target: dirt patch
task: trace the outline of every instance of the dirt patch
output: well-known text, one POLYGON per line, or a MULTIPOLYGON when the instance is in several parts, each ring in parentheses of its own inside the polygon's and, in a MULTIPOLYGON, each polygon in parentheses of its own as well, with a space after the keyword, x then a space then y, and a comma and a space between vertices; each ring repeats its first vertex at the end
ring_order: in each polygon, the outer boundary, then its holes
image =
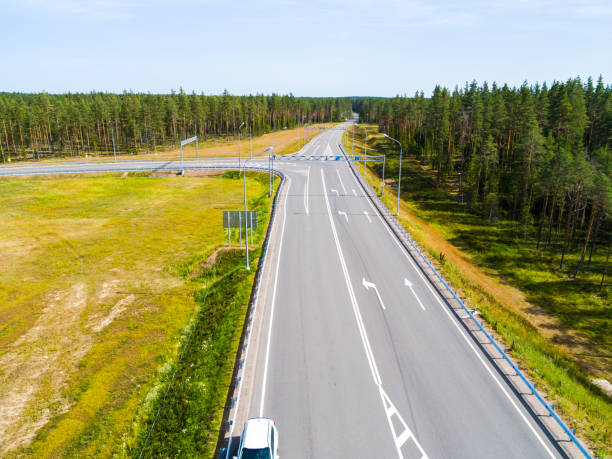
POLYGON ((67 412, 71 402, 63 395, 71 374, 93 345, 95 333, 100 332, 125 311, 134 300, 134 295, 122 296, 106 314, 96 313, 86 319, 88 306, 99 307, 115 294, 120 281, 112 281, 103 284, 98 294, 94 296, 89 294, 87 286, 83 283, 78 283, 66 290, 50 294, 45 301, 40 315, 32 327, 9 347, 8 351, 0 357, 0 385, 3 389, 0 399, 0 457, 16 449, 30 443, 40 429, 55 416, 67 412), (88 327, 81 326, 83 320, 87 320, 88 327))
POLYGON ((7 389, 0 398, 0 455, 4 455, 15 448, 29 443, 41 427, 45 425, 52 416, 65 412, 70 404, 61 394, 66 384, 68 373, 85 354, 91 346, 92 342, 88 336, 78 332, 78 323, 87 303, 87 289, 85 284, 80 283, 63 292, 59 292, 51 296, 34 326, 14 343, 9 351, 0 358, 0 386, 7 389))
MULTIPOLYGON (((225 247, 220 247, 214 250, 212 254, 204 261, 199 264, 195 269, 190 272, 190 277, 195 277, 204 270, 212 268, 216 263, 220 255, 223 253, 234 251, 244 251, 244 249, 240 247, 231 247, 223 246, 225 247)), ((252 248, 249 248, 249 254, 256 250, 252 248)))
POLYGON ((193 177, 204 177, 209 176, 211 177, 223 175, 225 173, 224 171, 214 170, 186 170, 184 175, 186 176, 193 177))
POLYGON ((99 332, 107 326, 127 308, 127 305, 131 304, 136 297, 132 294, 118 301, 107 315, 100 319, 99 316, 92 318, 89 323, 89 327, 95 332, 99 332))

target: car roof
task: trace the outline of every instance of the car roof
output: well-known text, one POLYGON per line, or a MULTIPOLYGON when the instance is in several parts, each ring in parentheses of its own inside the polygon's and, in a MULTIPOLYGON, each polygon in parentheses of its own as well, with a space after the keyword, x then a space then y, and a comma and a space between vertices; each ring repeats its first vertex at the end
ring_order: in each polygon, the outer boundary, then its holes
POLYGON ((265 448, 269 446, 269 432, 273 421, 267 418, 252 418, 247 421, 245 425, 245 433, 243 445, 244 448, 255 449, 265 448))

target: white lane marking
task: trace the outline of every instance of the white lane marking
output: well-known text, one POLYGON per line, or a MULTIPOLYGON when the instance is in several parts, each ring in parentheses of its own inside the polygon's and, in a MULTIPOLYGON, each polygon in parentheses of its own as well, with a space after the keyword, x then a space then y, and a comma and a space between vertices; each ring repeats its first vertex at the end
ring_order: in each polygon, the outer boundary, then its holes
POLYGON ((273 291, 271 303, 271 308, 266 349, 264 368, 260 406, 260 410, 259 417, 263 417, 268 368, 270 349, 271 338, 276 296, 277 291, 278 277, 283 244, 284 234, 286 219, 286 211, 288 203, 287 200, 289 193, 291 182, 288 180, 283 212, 283 221, 280 238, 279 246, 279 250, 276 267, 273 291))
POLYGON ((367 218, 370 223, 372 222, 372 221, 367 211, 363 211, 363 212, 367 218))
POLYGON ((338 190, 334 189, 332 189, 331 192, 335 192, 338 197, 339 195, 339 194, 338 190))
POLYGON ((401 448, 408 439, 412 438, 420 451, 422 455, 421 458, 427 458, 426 454, 416 439, 392 402, 381 386, 379 386, 379 390, 387 418, 395 443, 398 453, 402 458, 401 448), (392 419, 395 414, 403 427, 402 432, 398 437, 392 419))
POLYGON ((423 304, 419 298, 415 291, 412 283, 406 278, 404 280, 405 282, 405 286, 409 287, 409 289, 410 289, 417 300, 423 311, 425 308, 423 304))
POLYGON ((357 198, 357 193, 355 189, 352 189, 352 191, 355 197, 356 196, 357 198))
MULTIPOLYGON (((384 218, 381 216, 381 223, 387 231, 392 239, 400 249, 418 275, 451 321, 492 378, 515 409, 528 427, 552 459, 555 457, 553 453, 516 403, 512 398, 506 389, 496 376, 475 347, 470 339, 466 335, 441 299, 439 294, 434 291, 429 281, 425 279, 419 268, 415 264, 405 247, 400 243, 395 235, 388 226, 384 218)), ((375 213, 379 213, 368 195, 367 200, 375 213)), ((360 186, 355 177, 353 175, 353 180, 360 186)))
MULTIPOLYGON (((411 437, 422 454, 422 458, 427 458, 427 456, 414 435, 407 426, 397 411, 389 413, 387 404, 392 405, 389 398, 382 388, 382 383, 367 334, 352 285, 340 244, 332 214, 326 189, 326 183, 323 169, 321 169, 321 176, 323 184, 324 195, 330 224, 346 284, 364 349, 375 384, 378 386, 381 399, 389 424, 399 458, 403 459, 403 455, 400 449, 401 445, 398 441, 391 419, 392 414, 396 414, 407 431, 410 439, 411 437)), ((400 436, 400 438, 404 436, 403 432, 400 436)))
POLYGON ((338 211, 339 216, 340 215, 344 215, 344 218, 345 216, 347 223, 348 221, 348 216, 346 212, 344 211, 338 211))
POLYGON ((344 193, 346 196, 347 192, 346 189, 340 175, 338 168, 336 168, 336 171, 342 187, 344 193))
POLYGON ((323 183, 324 195, 328 211, 328 214, 333 235, 348 291, 351 302, 358 326, 366 355, 372 374, 375 383, 380 385, 380 376, 372 353, 363 322, 346 265, 340 245, 336 229, 332 216, 328 197, 325 191, 325 183, 324 170, 321 168, 321 175, 323 183))
POLYGON ((307 172, 307 176, 305 184, 304 199, 304 203, 306 214, 309 215, 309 200, 308 202, 309 196, 309 179, 310 167, 308 167, 307 172))
POLYGON ((383 302, 379 292, 375 284, 366 280, 364 276, 362 281, 362 285, 368 290, 371 288, 374 289, 381 307, 383 310, 387 310, 383 302))

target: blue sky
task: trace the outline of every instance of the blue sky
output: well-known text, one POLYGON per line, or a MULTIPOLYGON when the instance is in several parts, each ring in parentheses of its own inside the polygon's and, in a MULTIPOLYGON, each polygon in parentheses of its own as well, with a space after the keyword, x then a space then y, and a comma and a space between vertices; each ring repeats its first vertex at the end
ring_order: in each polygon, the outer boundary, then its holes
POLYGON ((390 96, 424 90, 428 95, 436 84, 453 87, 475 79, 520 85, 526 79, 529 83, 602 75, 607 83, 612 73, 612 0, 502 0, 498 1, 330 0, 326 1, 260 0, 256 1, 184 0, 0 0, 0 91, 46 91, 50 92, 109 91, 167 92, 181 87, 187 92, 219 93, 226 89, 235 94, 262 93, 291 93, 301 96, 340 96, 359 95, 390 96))

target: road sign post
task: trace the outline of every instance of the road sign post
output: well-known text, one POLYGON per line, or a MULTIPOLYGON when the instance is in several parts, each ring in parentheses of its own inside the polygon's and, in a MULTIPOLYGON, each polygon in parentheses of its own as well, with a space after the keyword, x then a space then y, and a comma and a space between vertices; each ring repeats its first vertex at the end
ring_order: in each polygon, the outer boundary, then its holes
MULTIPOLYGON (((253 243, 253 229, 258 228, 258 216, 257 211, 249 210, 224 210, 222 216, 223 228, 228 230, 230 234, 232 229, 238 229, 239 233, 239 243, 242 248, 242 230, 244 226, 245 249, 248 253, 249 229, 250 229, 251 246, 253 243)), ((230 237, 228 235, 228 245, 231 246, 230 237)), ((247 264, 247 271, 251 267, 247 264)))
POLYGON ((197 134, 196 136, 186 139, 180 142, 180 154, 181 170, 181 174, 184 174, 183 161, 183 146, 195 141, 196 147, 196 159, 198 154, 197 145, 197 134))

